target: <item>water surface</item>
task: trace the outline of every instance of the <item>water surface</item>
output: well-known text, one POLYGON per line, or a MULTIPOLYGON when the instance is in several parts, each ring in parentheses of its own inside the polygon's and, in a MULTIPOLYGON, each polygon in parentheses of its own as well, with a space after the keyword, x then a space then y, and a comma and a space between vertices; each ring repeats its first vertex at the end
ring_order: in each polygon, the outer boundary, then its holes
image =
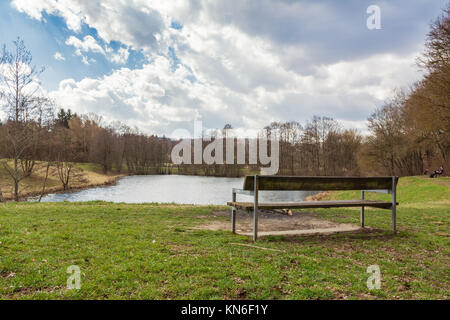
MULTIPOLYGON (((122 178, 114 185, 104 187, 100 187, 74 192, 55 194, 49 194, 42 199, 43 202, 59 202, 64 201, 79 202, 99 200, 120 203, 149 203, 153 202, 166 203, 211 205, 222 205, 231 200, 231 196, 232 188, 242 188, 243 184, 244 178, 210 177, 175 175, 149 175, 147 176, 129 176, 122 178)), ((293 201, 300 201, 313 193, 309 192, 295 191, 291 192, 260 192, 260 202, 293 201)), ((253 197, 249 196, 239 195, 237 200, 246 201, 251 201, 253 197)))

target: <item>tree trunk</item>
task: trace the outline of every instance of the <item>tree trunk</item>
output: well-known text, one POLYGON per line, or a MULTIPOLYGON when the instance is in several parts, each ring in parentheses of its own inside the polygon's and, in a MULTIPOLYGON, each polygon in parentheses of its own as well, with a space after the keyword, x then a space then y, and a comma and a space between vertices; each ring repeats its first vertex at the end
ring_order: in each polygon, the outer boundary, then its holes
POLYGON ((46 171, 45 180, 44 178, 43 186, 38 202, 41 202, 41 200, 45 192, 46 185, 48 177, 50 165, 50 162, 47 163, 46 171))
POLYGON ((14 201, 18 202, 19 200, 19 179, 18 164, 18 160, 16 157, 14 160, 14 201))

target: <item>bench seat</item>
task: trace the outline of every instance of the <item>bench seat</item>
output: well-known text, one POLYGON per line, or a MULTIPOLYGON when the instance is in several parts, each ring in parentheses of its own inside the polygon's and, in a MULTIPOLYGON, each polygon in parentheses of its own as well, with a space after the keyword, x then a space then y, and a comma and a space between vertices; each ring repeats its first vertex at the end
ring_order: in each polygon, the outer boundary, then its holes
MULTIPOLYGON (((392 202, 379 201, 375 200, 340 200, 336 201, 309 201, 293 202, 271 203, 258 203, 258 208, 263 209, 291 209, 314 208, 327 208, 350 207, 359 207, 363 206, 368 207, 383 208, 388 209, 392 207, 392 202)), ((253 202, 228 202, 227 205, 240 209, 253 210, 254 204, 253 202)))

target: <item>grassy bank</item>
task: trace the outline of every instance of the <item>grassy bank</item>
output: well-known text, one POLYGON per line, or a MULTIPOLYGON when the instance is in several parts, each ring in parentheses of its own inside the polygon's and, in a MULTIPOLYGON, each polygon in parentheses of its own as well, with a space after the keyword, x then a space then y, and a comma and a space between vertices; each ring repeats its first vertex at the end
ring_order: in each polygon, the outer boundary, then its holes
MULTIPOLYGON (((367 225, 376 229, 364 233, 301 237, 270 237, 261 240, 255 245, 277 251, 240 246, 235 244, 252 244, 246 237, 233 235, 227 231, 206 231, 198 227, 215 219, 226 219, 212 212, 226 208, 148 204, 142 205, 113 204, 100 202, 44 204, 32 203, 9 203, 0 205, 0 298, 9 299, 37 298, 142 299, 374 299, 378 298, 401 299, 449 299, 450 285, 449 271, 450 178, 428 179, 412 177, 400 179, 398 218, 399 235, 393 236, 390 232, 390 212, 385 210, 367 210, 367 225), (75 264, 81 268, 81 290, 66 290, 67 268, 75 264), (381 270, 381 290, 367 290, 367 266, 378 264, 381 270)), ((318 215, 326 219, 358 223, 358 209, 316 210, 318 215)), ((338 198, 358 196, 348 193, 332 193, 329 197, 338 198)))
MULTIPOLYGON (((117 179, 123 175, 115 173, 108 174, 104 174, 101 166, 88 163, 75 163, 72 170, 69 188, 74 189, 83 189, 98 186, 106 185, 114 183, 117 179)), ((39 195, 41 194, 46 173, 46 163, 42 162, 37 162, 34 170, 32 174, 20 182, 20 196, 22 199, 27 197, 39 195)), ((12 178, 2 164, 0 164, 0 187, 3 193, 3 197, 7 200, 13 199, 13 187, 12 178)), ((63 185, 59 179, 57 170, 55 166, 50 167, 50 168, 45 190, 45 194, 63 191, 63 185)))

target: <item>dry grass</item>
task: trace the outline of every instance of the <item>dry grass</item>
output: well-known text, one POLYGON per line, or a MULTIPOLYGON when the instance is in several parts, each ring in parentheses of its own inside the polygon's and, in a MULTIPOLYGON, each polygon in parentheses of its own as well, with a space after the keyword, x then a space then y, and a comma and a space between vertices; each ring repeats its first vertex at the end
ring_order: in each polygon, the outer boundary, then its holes
MULTIPOLYGON (((69 185, 69 189, 83 189, 98 186, 107 185, 115 183, 117 179, 125 175, 122 174, 103 174, 100 166, 92 164, 76 163, 72 171, 72 179, 69 185)), ((46 173, 46 162, 37 162, 32 175, 24 179, 20 183, 20 198, 25 198, 39 195, 41 193, 46 173)), ((13 197, 13 181, 3 164, 0 164, 0 187, 3 193, 3 197, 7 200, 11 200, 13 197)), ((45 193, 54 193, 63 191, 63 186, 58 176, 56 166, 51 166, 50 168, 45 190, 45 193)))

